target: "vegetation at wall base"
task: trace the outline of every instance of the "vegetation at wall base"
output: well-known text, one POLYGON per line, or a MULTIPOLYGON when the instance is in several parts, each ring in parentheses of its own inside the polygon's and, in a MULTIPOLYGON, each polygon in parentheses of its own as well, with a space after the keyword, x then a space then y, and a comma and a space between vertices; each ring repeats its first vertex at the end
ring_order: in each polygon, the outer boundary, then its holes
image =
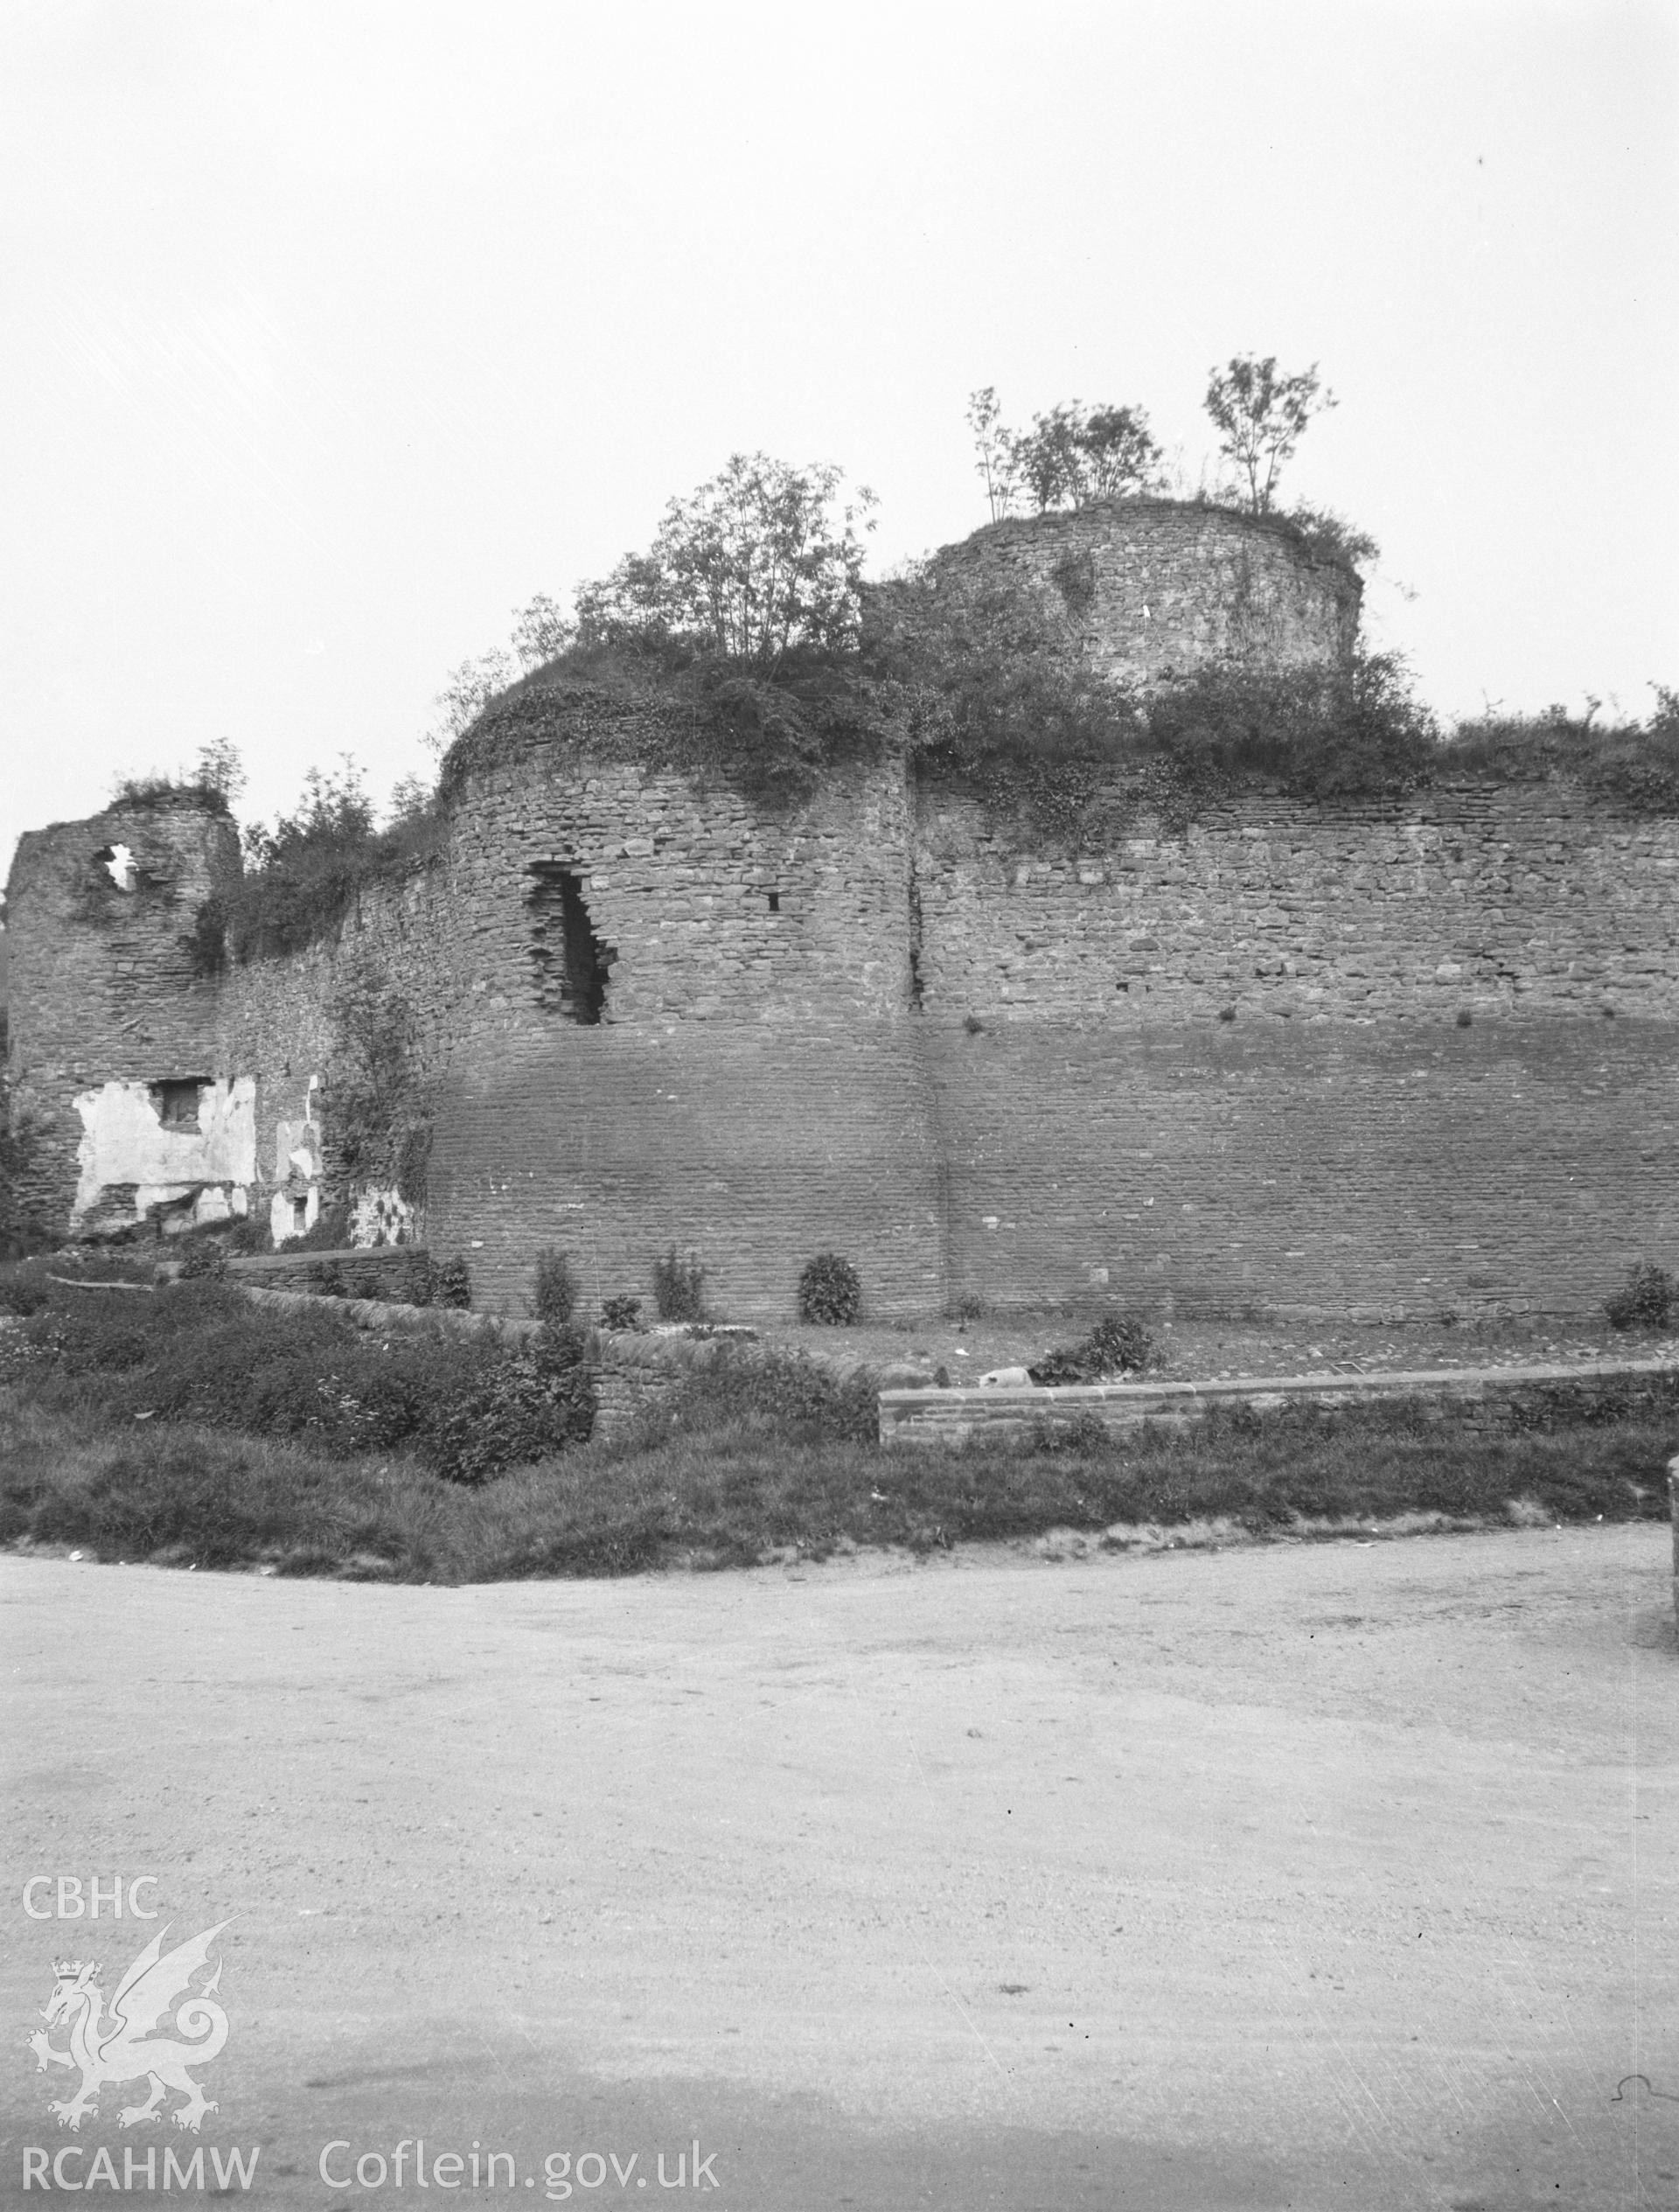
POLYGON ((1473 1408, 1397 1405, 1213 1413, 1186 1429, 1152 1427, 1121 1434, 1055 1427, 1021 1445, 979 1439, 964 1450, 884 1450, 874 1441, 873 1378, 730 1347, 621 1441, 588 1444, 476 1486, 439 1478, 415 1453, 384 1448, 329 1454, 313 1434, 254 1436, 194 1421, 114 1420, 110 1405, 16 1367, 0 1388, 0 1543, 78 1546, 103 1559, 423 1581, 613 1574, 662 1567, 723 1567, 889 1546, 926 1553, 961 1542, 1028 1539, 1069 1531, 1098 1546, 1374 1533, 1383 1525, 1438 1528, 1664 1518, 1663 1462, 1679 1440, 1679 1392, 1629 1386, 1618 1402, 1573 1403, 1565 1386, 1494 1428, 1473 1408))
POLYGON ((575 1309, 579 1294, 575 1273, 568 1253, 549 1247, 538 1254, 531 1310, 539 1320, 559 1327, 569 1322, 575 1309))
POLYGON ((1625 1283, 1605 1301, 1604 1313, 1611 1327, 1618 1330, 1666 1330, 1676 1313, 1679 1313, 1679 1281, 1658 1266, 1641 1261, 1633 1267, 1625 1283))
POLYGON ((695 1253, 682 1256, 672 1245, 653 1262, 653 1280, 656 1310, 663 1322, 700 1322, 705 1319, 703 1288, 708 1272, 695 1253))
POLYGON ((593 1398, 582 1332, 547 1327, 520 1345, 486 1328, 463 1336, 417 1318, 401 1329, 372 1336, 334 1306, 258 1307, 221 1279, 208 1275, 148 1291, 115 1292, 52 1281, 55 1268, 31 1262, 7 1273, 0 1290, 24 1320, 0 1334, 0 1373, 47 1409, 98 1417, 121 1430, 143 1422, 185 1423, 302 1443, 330 1458, 370 1451, 405 1451, 445 1478, 470 1483, 576 1444, 592 1427, 593 1398))
POLYGON ((348 1207, 334 1205, 323 1208, 313 1224, 304 1232, 281 1240, 275 1249, 283 1253, 313 1251, 338 1251, 347 1247, 351 1240, 348 1207))
POLYGON ((827 1325, 846 1325, 857 1320, 861 1309, 861 1284, 856 1270, 844 1256, 829 1251, 816 1254, 801 1270, 798 1287, 798 1309, 801 1321, 827 1325))

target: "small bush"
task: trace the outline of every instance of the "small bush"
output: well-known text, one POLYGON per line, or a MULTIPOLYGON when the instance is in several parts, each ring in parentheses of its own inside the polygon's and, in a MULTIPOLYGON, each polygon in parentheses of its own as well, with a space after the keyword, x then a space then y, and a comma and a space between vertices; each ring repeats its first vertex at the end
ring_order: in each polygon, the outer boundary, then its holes
POLYGON ((1653 1264, 1641 1263, 1632 1269, 1624 1285, 1605 1301, 1604 1311, 1610 1326, 1618 1330, 1667 1329, 1679 1305, 1679 1283, 1666 1271, 1653 1264))
POLYGON ((857 1321, 861 1304, 861 1286, 855 1268, 841 1255, 830 1252, 818 1253, 805 1267, 799 1278, 798 1295, 799 1317, 805 1322, 832 1325, 846 1325, 857 1321))
POLYGON ((682 1259, 673 1245, 652 1264, 656 1309, 663 1321, 700 1322, 704 1317, 703 1287, 707 1271, 694 1253, 682 1259))
POLYGON ((402 1302, 419 1308, 429 1307, 435 1301, 436 1269, 428 1252, 422 1249, 410 1250, 405 1260, 400 1294, 402 1302))
POLYGON ((1117 1373, 1143 1371, 1154 1350, 1150 1336, 1140 1322, 1130 1317, 1109 1315, 1097 1322, 1088 1336, 1076 1345, 1054 1349, 1027 1370, 1034 1383, 1042 1387, 1097 1382, 1117 1373))
POLYGON ((561 1327, 569 1322, 577 1304, 577 1285, 568 1255, 563 1251, 545 1248, 537 1257, 533 1308, 535 1317, 546 1323, 561 1327))
POLYGON ((309 1229, 298 1235, 282 1239, 277 1248, 284 1252, 336 1250, 347 1248, 351 1242, 350 1224, 347 1208, 338 1206, 324 1210, 309 1229))
POLYGON ((273 1240, 269 1221, 266 1216, 250 1215, 234 1223, 228 1239, 228 1247, 233 1253, 241 1256, 255 1256, 268 1253, 273 1250, 273 1240))
POLYGON ((986 1310, 985 1301, 977 1295, 966 1294, 955 1300, 951 1308, 951 1316, 962 1322, 976 1322, 984 1317, 986 1310))
POLYGON ((479 1483, 515 1466, 538 1461, 589 1436, 593 1419, 593 1400, 584 1360, 582 1332, 546 1325, 526 1348, 494 1360, 477 1390, 455 1399, 442 1413, 425 1447, 425 1455, 436 1471, 455 1481, 479 1483))
POLYGON ((308 1270, 307 1279, 310 1289, 317 1296, 345 1297, 348 1293, 344 1270, 337 1260, 315 1263, 308 1270))
POLYGON ((180 1260, 180 1273, 183 1280, 207 1277, 214 1278, 225 1275, 227 1270, 227 1254, 221 1243, 207 1237, 192 1238, 185 1243, 180 1260))
POLYGON ((724 1428, 739 1444, 750 1435, 791 1448, 839 1441, 874 1448, 878 1438, 877 1384, 872 1372, 861 1368, 843 1378, 805 1355, 724 1342, 714 1357, 691 1370, 649 1418, 653 1434, 666 1433, 673 1427, 693 1435, 724 1428))
POLYGON ((469 1266, 465 1259, 458 1255, 435 1264, 433 1278, 434 1286, 433 1302, 442 1307, 463 1309, 471 1306, 471 1287, 469 1266))
POLYGON ((639 1317, 642 1301, 637 1298, 625 1294, 605 1298, 601 1307, 602 1326, 610 1331, 635 1331, 640 1328, 639 1317))
POLYGON ((0 1275, 0 1314, 26 1317, 42 1310, 50 1301, 51 1287, 45 1279, 45 1269, 38 1263, 10 1266, 0 1275))

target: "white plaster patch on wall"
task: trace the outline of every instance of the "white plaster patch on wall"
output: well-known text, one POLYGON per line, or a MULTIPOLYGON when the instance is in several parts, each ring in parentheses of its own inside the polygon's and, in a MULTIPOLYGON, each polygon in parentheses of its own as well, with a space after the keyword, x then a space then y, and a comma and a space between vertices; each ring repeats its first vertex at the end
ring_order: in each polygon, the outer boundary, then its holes
POLYGON ((275 1124, 275 1190, 270 1202, 270 1232, 275 1246, 311 1229, 319 1215, 322 1166, 321 1131, 315 1112, 316 1094, 322 1078, 311 1074, 306 1092, 302 1120, 279 1119, 275 1124))
POLYGON ((133 1191, 131 1220, 140 1224, 156 1209, 174 1216, 164 1226, 185 1227, 192 1221, 220 1219, 246 1213, 255 1172, 255 1079, 241 1077, 199 1084, 196 1113, 169 1124, 164 1120, 164 1091, 182 1088, 112 1080, 74 1099, 84 1129, 78 1153, 78 1183, 72 1210, 72 1230, 86 1225, 114 1190, 133 1191))

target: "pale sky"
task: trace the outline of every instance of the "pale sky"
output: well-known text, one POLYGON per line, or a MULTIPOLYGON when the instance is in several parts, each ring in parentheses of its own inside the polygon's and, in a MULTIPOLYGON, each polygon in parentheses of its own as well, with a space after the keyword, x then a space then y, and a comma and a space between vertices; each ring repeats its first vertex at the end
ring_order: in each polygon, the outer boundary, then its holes
POLYGON ((1062 400, 1141 403, 1194 474, 1215 442, 1200 405, 1210 366, 1247 350, 1320 367, 1341 404, 1310 431, 1281 491, 1340 509, 1384 548, 1368 627, 1411 655, 1423 693, 1446 713, 1603 697, 1641 715, 1652 679, 1677 686, 1679 5, 1231 1, 1221 4, 714 6, 476 0, 0 0, 0 481, 4 485, 0 867, 21 829, 98 810, 119 772, 175 767, 227 736, 250 767, 247 814, 290 804, 307 766, 354 752, 380 793, 410 768, 448 670, 507 637, 512 611, 540 590, 559 597, 651 538, 661 508, 743 449, 839 463, 880 495, 877 566, 965 535, 986 519, 962 415, 972 388, 994 383, 1014 423, 1062 400))

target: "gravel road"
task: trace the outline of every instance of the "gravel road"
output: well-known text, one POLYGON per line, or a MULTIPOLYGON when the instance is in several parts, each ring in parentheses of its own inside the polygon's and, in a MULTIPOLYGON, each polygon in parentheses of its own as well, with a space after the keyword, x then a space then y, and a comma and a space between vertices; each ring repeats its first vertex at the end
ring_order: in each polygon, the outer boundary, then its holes
POLYGON ((1679 2206, 1679 1687, 1665 1531, 1651 1525, 1073 1560, 980 1549, 928 1565, 867 1557, 794 1571, 426 1590, 192 1574, 37 1559, 0 1560, 8 1678, 7 1908, 0 2204, 43 2205, 41 2153, 105 2201, 97 2160, 261 2147, 252 2204, 439 2206, 415 2178, 480 2205, 705 2203, 721 2212, 970 2212, 1566 2207, 1679 2206), (22 2048, 52 1992, 54 1956, 101 1959, 107 1993, 151 1933, 179 1939, 231 1918, 217 1943, 227 2047, 199 2070, 214 2110, 202 2132, 115 2120, 144 2084, 111 2085, 73 2136, 46 2111, 78 2078, 22 2048), (59 1887, 101 1878, 100 1920, 58 1918, 59 1887), (115 1875, 151 1922, 110 1914, 115 1875))

